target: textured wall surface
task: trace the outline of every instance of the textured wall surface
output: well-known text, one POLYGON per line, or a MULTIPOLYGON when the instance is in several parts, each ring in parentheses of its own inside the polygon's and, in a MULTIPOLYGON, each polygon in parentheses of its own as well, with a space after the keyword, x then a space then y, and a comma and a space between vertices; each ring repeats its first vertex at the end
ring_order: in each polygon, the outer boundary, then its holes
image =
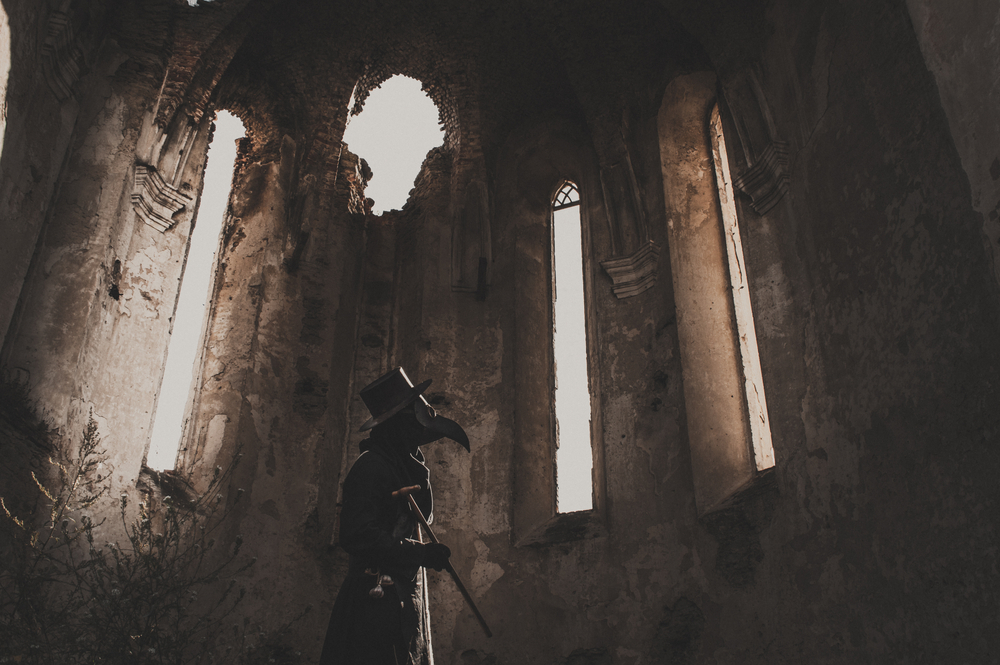
POLYGON ((973 208, 983 216, 985 240, 996 270, 1000 239, 1000 156, 996 149, 1000 141, 1000 127, 994 110, 1000 101, 1000 8, 988 2, 969 3, 958 6, 927 0, 909 0, 907 4, 924 58, 937 84, 940 100, 948 119, 952 135, 971 186, 973 208))
MULTIPOLYGON (((106 433, 121 490, 156 481, 142 466, 214 112, 230 108, 245 124, 220 251, 202 361, 176 473, 198 487, 240 454, 230 489, 246 493, 224 532, 259 561, 245 576, 253 625, 275 631, 309 604, 315 608, 283 636, 313 663, 347 560, 337 541, 340 481, 357 455, 358 427, 369 417, 357 389, 398 364, 415 380, 434 379, 427 399, 470 433, 472 454, 443 442, 426 447, 436 500, 436 529, 494 631, 487 640, 447 576, 430 573, 436 660, 447 665, 547 664, 984 663, 997 653, 998 477, 1000 289, 995 266, 1000 143, 995 112, 997 8, 915 0, 534 2, 400 4, 217 0, 193 6, 170 0, 3 1, 14 35, 0 178, 0 319, 3 367, 27 377, 44 414, 65 433, 76 432, 91 407, 106 433), (726 135, 775 450, 775 469, 757 474, 748 448, 727 451, 737 472, 706 515, 691 459, 706 460, 685 388, 742 386, 737 363, 704 363, 685 351, 678 316, 702 306, 731 322, 722 273, 722 303, 674 292, 676 274, 699 274, 678 237, 699 220, 716 220, 708 111, 717 101, 726 135), (551 388, 551 200, 564 178, 580 185, 593 411, 595 511, 556 516, 551 388), (372 172, 340 142, 351 105, 395 73, 418 78, 438 106, 446 142, 429 153, 404 209, 374 216, 363 192, 372 172), (137 175, 155 169, 187 203, 158 231, 136 211, 137 175), (601 261, 636 262, 653 243, 659 250, 650 287, 620 298, 601 261)), ((697 413, 699 431, 713 427, 713 397, 697 413)))

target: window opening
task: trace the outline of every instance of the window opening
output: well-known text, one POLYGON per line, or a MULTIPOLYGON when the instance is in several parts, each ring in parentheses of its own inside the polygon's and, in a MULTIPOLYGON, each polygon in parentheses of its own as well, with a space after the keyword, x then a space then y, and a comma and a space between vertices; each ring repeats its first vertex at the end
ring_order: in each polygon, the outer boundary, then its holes
POLYGON ((555 196, 552 218, 552 270, 554 391, 557 513, 593 510, 593 453, 591 439, 591 409, 586 331, 586 309, 583 278, 584 270, 579 191, 574 183, 567 181, 555 196))
POLYGON ((774 466, 774 457, 756 335, 735 201, 720 113, 717 104, 712 111, 711 122, 714 158, 732 291, 743 368, 745 395, 756 468, 760 472, 774 466))
POLYGON ((444 133, 439 124, 437 106, 421 89, 421 82, 402 76, 396 76, 383 83, 365 99, 362 113, 350 119, 343 138, 349 150, 367 161, 373 175, 366 189, 366 196, 374 200, 373 211, 377 214, 393 209, 401 209, 406 201, 428 151, 443 143, 444 133))
POLYGON ((204 323, 211 295, 212 277, 217 259, 216 253, 228 204, 237 151, 236 142, 246 134, 240 119, 227 112, 219 112, 216 116, 214 137, 207 156, 202 196, 197 213, 197 222, 190 238, 190 247, 182 278, 173 327, 169 343, 164 374, 159 395, 146 465, 157 470, 174 468, 183 430, 185 410, 200 366, 196 366, 204 323))
POLYGON ((7 92, 9 75, 11 67, 11 36, 8 16, 4 8, 0 4, 0 155, 2 155, 3 147, 5 140, 8 108, 7 101, 7 92))

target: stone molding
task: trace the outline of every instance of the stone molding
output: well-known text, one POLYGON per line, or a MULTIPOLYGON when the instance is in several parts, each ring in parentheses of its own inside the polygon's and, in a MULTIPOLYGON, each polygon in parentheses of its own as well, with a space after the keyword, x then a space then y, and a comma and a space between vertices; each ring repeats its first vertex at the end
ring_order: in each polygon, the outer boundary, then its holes
POLYGON ((773 208, 786 192, 789 186, 788 161, 788 143, 775 140, 766 147, 757 161, 740 176, 734 179, 734 184, 737 189, 751 198, 751 205, 758 214, 763 215, 773 208))
POLYGON ((177 223, 174 216, 186 208, 193 199, 166 183, 155 168, 140 164, 136 166, 133 192, 131 197, 134 210, 140 219, 163 234, 177 223))
POLYGON ((56 10, 52 12, 49 19, 46 36, 42 50, 42 66, 45 79, 53 93, 61 103, 72 96, 72 87, 79 79, 83 70, 84 58, 82 51, 76 41, 75 34, 68 12, 56 10))
POLYGON ((612 291, 620 299, 637 295, 653 286, 656 282, 658 259, 660 249, 654 241, 649 240, 629 256, 605 260, 599 263, 612 279, 613 283, 612 291))

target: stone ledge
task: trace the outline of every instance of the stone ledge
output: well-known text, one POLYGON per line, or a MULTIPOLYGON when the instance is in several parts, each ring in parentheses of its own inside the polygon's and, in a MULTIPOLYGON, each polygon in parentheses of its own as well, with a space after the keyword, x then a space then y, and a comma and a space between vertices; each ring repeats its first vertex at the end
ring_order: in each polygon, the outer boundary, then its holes
POLYGON ((650 240, 629 256, 605 260, 599 263, 613 280, 613 293, 620 299, 638 295, 655 284, 658 261, 659 249, 658 245, 650 240))
POLYGON ((608 536, 606 526, 597 511, 592 510, 557 514, 536 528, 526 536, 516 543, 516 546, 537 548, 562 543, 604 537, 608 536))
POLYGON ((166 183, 154 167, 140 164, 136 166, 132 201, 133 207, 140 219, 163 234, 177 223, 173 216, 185 209, 192 199, 166 183))

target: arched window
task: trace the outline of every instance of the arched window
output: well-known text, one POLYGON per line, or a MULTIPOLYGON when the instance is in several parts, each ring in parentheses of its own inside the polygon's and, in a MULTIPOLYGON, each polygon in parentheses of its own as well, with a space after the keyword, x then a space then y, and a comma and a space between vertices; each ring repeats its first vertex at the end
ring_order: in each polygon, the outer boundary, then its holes
POLYGON ((11 39, 9 21, 7 14, 2 5, 0 5, 0 154, 2 154, 3 146, 5 141, 7 118, 7 94, 8 80, 11 67, 11 39))
POLYGON ((203 329, 211 293, 211 279, 217 264, 216 253, 229 198, 236 156, 236 141, 246 133, 240 118, 226 112, 220 112, 217 117, 213 143, 209 150, 202 197, 198 209, 198 220, 192 233, 175 312, 163 379, 161 383, 146 465, 154 469, 173 469, 182 435, 186 410, 191 402, 191 393, 199 368, 200 348, 203 344, 203 329))
POLYGON ((586 330, 586 299, 584 291, 584 266, 579 192, 574 182, 566 181, 554 197, 551 226, 553 326, 552 330, 556 461, 555 465, 557 513, 565 513, 593 509, 593 502, 591 424, 591 408, 589 384, 589 365, 586 330))

